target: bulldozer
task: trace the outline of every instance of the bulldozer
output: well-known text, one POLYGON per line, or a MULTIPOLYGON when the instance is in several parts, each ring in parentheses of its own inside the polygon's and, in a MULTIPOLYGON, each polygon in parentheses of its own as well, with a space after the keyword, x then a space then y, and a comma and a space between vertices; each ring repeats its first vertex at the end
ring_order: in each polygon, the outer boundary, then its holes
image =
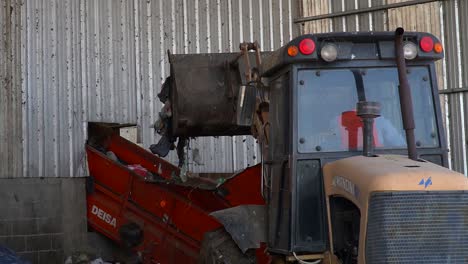
POLYGON ((93 144, 87 146, 90 173, 96 180, 88 194, 88 217, 91 226, 113 239, 129 246, 142 255, 144 263, 301 263, 346 264, 415 263, 468 263, 468 179, 463 175, 448 169, 448 152, 438 94, 438 86, 435 62, 443 58, 443 48, 439 39, 431 34, 422 32, 406 32, 400 27, 394 32, 364 32, 308 34, 297 37, 276 51, 263 53, 257 43, 241 43, 239 53, 197 54, 168 54, 172 72, 164 84, 159 97, 164 106, 154 127, 162 136, 160 141, 149 149, 154 153, 164 157, 172 149, 177 148, 180 160, 178 168, 111 133, 99 145, 115 153, 122 164, 117 165, 93 144), (257 139, 262 151, 261 164, 254 166, 208 188, 190 188, 188 181, 214 182, 203 175, 186 172, 183 150, 185 142, 191 137, 252 135, 257 139), (147 170, 143 177, 121 165, 139 163, 147 170), (114 166, 116 172, 111 180, 108 171, 114 166), (126 175, 119 185, 116 174, 126 175), (116 193, 119 198, 105 198, 116 193))

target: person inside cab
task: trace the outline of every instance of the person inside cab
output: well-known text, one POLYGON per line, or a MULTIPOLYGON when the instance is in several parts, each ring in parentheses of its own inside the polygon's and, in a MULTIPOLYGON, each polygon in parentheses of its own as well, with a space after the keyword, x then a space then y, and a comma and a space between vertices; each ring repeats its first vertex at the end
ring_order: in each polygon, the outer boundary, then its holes
POLYGON ((404 137, 404 132, 401 121, 397 89, 394 82, 380 83, 378 89, 367 87, 361 71, 354 71, 346 69, 318 71, 310 70, 299 73, 299 79, 305 79, 304 84, 299 86, 298 91, 299 116, 298 125, 299 141, 298 148, 300 152, 311 152, 324 151, 328 152, 341 151, 356 151, 362 149, 362 119, 356 115, 356 103, 363 100, 380 102, 382 106, 382 115, 374 120, 374 143, 377 148, 406 148, 406 143, 404 137))

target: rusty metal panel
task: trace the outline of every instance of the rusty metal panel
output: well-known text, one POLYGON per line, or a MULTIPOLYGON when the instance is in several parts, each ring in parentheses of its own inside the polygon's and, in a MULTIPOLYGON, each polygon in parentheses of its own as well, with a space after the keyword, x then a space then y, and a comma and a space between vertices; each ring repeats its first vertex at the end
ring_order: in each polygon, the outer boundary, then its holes
MULTIPOLYGON (((39 0, 21 2, 21 44, 24 57, 21 70, 23 81, 21 91, 25 102, 22 106, 23 118, 22 126, 23 148, 19 158, 24 159, 24 177, 77 176, 86 175, 86 159, 84 148, 87 132, 87 122, 113 122, 137 124, 139 129, 138 137, 143 146, 147 147, 159 139, 149 126, 156 121, 161 104, 157 97, 161 84, 169 73, 166 50, 176 54, 237 51, 240 40, 258 40, 265 51, 276 49, 299 33, 292 21, 297 15, 297 4, 295 0, 170 0, 139 1, 135 0, 39 0)), ((235 137, 201 138, 190 141, 188 151, 190 169, 196 172, 231 172, 259 162, 258 148, 253 137, 235 137)), ((176 154, 170 154, 168 160, 176 162, 176 154)))
POLYGON ((11 0, 5 0, 0 3, 0 97, 0 178, 13 178, 22 176, 22 154, 21 150, 22 124, 22 107, 21 84, 21 68, 20 68, 22 56, 20 47, 21 39, 20 29, 21 21, 21 1, 11 0))

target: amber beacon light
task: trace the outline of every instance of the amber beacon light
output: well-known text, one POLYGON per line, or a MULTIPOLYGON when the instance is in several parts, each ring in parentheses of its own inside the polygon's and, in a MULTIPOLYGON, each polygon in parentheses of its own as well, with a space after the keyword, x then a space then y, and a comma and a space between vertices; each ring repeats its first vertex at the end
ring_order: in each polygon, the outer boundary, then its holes
POLYGON ((297 46, 291 45, 293 46, 289 46, 287 50, 288 55, 291 57, 295 57, 298 53, 299 52, 297 46))
POLYGON ((434 44, 434 51, 437 53, 441 53, 443 52, 443 48, 442 44, 437 42, 437 43, 434 44))

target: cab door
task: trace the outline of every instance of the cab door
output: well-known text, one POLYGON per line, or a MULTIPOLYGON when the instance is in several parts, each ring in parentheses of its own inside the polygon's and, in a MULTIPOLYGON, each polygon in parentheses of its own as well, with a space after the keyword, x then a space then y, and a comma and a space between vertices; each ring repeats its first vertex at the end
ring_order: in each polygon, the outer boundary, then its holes
POLYGON ((265 176, 264 192, 267 205, 268 233, 268 246, 272 251, 281 252, 289 252, 290 246, 290 219, 291 211, 290 164, 289 158, 290 148, 290 125, 289 96, 290 92, 289 85, 289 73, 287 72, 272 79, 269 85, 270 89, 269 121, 270 125, 270 138, 264 161, 265 176))

